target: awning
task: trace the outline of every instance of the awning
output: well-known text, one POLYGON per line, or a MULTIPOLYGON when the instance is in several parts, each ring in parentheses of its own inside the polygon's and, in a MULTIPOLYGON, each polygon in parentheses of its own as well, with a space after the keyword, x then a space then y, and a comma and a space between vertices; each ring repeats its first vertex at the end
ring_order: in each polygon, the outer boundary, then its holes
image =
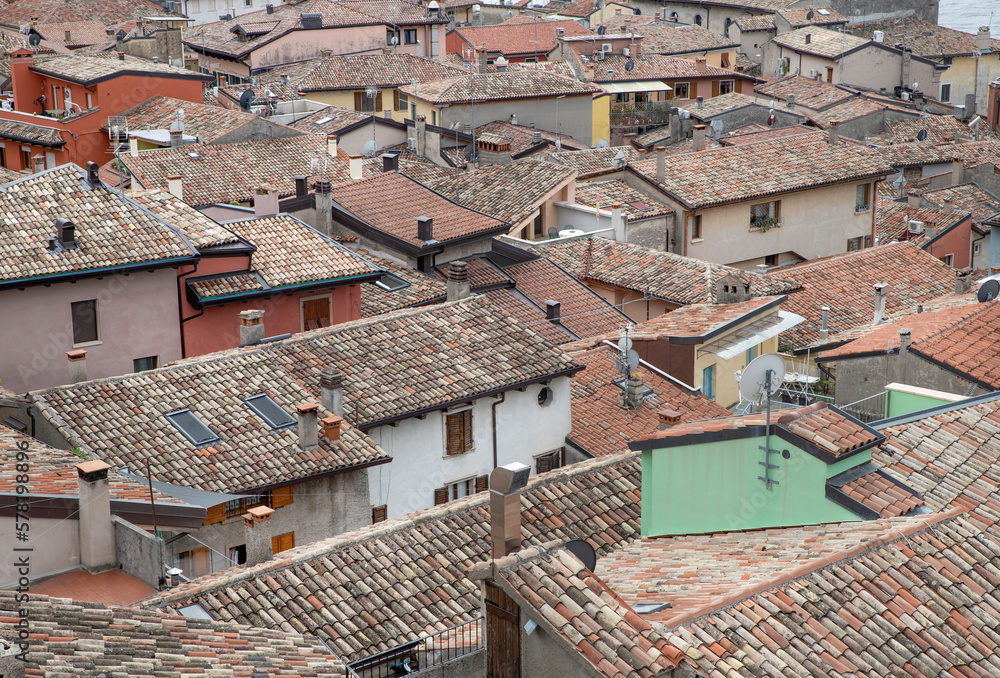
MULTIPOLYGON (((245 498, 245 495, 237 495, 207 491, 194 488, 180 486, 153 480, 152 487, 162 493, 191 505, 203 508, 209 508, 226 502, 245 498)), ((145 485, 149 483, 147 478, 131 474, 122 469, 114 469, 115 473, 145 485)))
POLYGON ((699 347, 698 352, 699 356, 705 354, 713 354, 724 360, 730 359, 758 344, 804 322, 805 318, 792 312, 778 310, 777 317, 772 315, 759 319, 732 332, 717 340, 699 347))
MULTIPOLYGON (((600 86, 608 92, 613 93, 650 92, 669 92, 673 89, 661 81, 640 81, 616 83, 601 83, 600 86)), ((599 63, 595 63, 595 68, 599 67, 599 63)))

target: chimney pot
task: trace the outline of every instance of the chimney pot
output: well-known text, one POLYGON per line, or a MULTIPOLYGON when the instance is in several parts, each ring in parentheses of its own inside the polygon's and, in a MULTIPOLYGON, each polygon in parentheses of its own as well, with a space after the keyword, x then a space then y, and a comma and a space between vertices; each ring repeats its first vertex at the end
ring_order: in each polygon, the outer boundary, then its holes
POLYGON ((86 359, 87 351, 80 349, 65 352, 68 358, 70 383, 80 383, 88 380, 87 376, 86 359))
POLYGON ((832 145, 837 145, 839 142, 839 121, 833 120, 835 121, 830 121, 828 131, 828 142, 832 145))
POLYGON ((340 439, 341 433, 341 426, 344 418, 334 415, 320 420, 323 425, 324 435, 329 441, 336 441, 340 439))
POLYGON ((795 104, 796 96, 793 94, 788 94, 786 100, 786 107, 790 109, 794 108, 795 104))
POLYGON ((899 330, 900 342, 900 347, 899 351, 901 355, 909 351, 911 344, 911 328, 903 328, 899 330))
POLYGON ((664 430, 673 426, 679 423, 681 419, 681 414, 676 410, 668 408, 662 408, 657 413, 659 424, 659 430, 664 430))
POLYGON ((254 216, 258 218, 263 217, 268 217, 277 215, 279 208, 279 196, 276 188, 268 185, 260 185, 255 189, 254 200, 254 216))
POLYGON ((696 97, 696 108, 698 109, 702 109, 703 107, 704 101, 704 97, 700 95, 696 97))
POLYGON ((532 135, 532 142, 534 146, 542 142, 541 130, 535 130, 532 135))
POLYGON ((268 522, 275 509, 264 506, 259 506, 251 509, 243 515, 246 550, 246 566, 249 568, 269 560, 273 555, 271 540, 271 529, 261 525, 268 522))
POLYGON ((99 168, 97 164, 91 160, 86 163, 86 168, 88 176, 88 183, 93 187, 100 185, 99 168))
POLYGON ((71 249, 76 247, 75 234, 75 226, 73 221, 65 218, 60 218, 56 220, 56 234, 63 247, 67 249, 71 249))
POLYGON ((968 267, 956 270, 955 289, 955 294, 963 294, 969 292, 971 289, 971 285, 972 269, 968 267))
POLYGON ((921 206, 922 202, 923 191, 919 189, 912 189, 907 192, 907 203, 910 208, 918 208, 921 206))
POLYGON ((626 223, 622 210, 624 205, 618 201, 611 204, 612 214, 611 220, 615 240, 619 242, 627 242, 626 223))
POLYGON ((398 171, 399 155, 394 153, 386 153, 381 156, 383 164, 383 172, 393 172, 398 171))
POLYGON ((696 67, 698 72, 703 73, 707 71, 707 59, 704 57, 697 57, 696 60, 696 67))
POLYGON ((561 306, 560 302, 553 300, 546 300, 545 305, 546 319, 554 322, 560 320, 561 314, 561 306))
POLYGON ((429 217, 417 217, 417 239, 426 242, 424 243, 436 242, 433 237, 433 218, 429 217))
POLYGON ((323 195, 327 195, 331 193, 332 189, 332 185, 329 181, 320 179, 315 182, 314 187, 317 194, 323 195))
POLYGON ((296 410, 298 422, 299 447, 304 451, 313 450, 318 447, 318 405, 314 403, 303 403, 296 406, 296 410))
POLYGON ((240 347, 258 344, 264 337, 265 328, 263 322, 264 310, 257 310, 250 309, 242 311, 238 314, 240 318, 240 347))
POLYGON ((327 134, 327 147, 328 155, 332 158, 336 158, 338 155, 338 135, 334 134, 327 134))
POLYGON ((825 344, 829 337, 828 322, 830 307, 824 305, 821 309, 822 315, 821 328, 819 334, 819 341, 825 344))
POLYGON ((877 283, 872 286, 875 292, 874 311, 874 317, 873 324, 877 325, 883 322, 885 312, 887 291, 889 286, 885 283, 877 283))
POLYGON ((168 185, 168 192, 179 200, 183 200, 183 179, 181 175, 167 175, 168 185))
POLYGON ((635 409, 641 406, 643 401, 644 383, 643 377, 638 373, 634 373, 626 377, 626 391, 623 395, 624 402, 622 404, 631 409, 635 409))
POLYGON ((451 261, 446 271, 446 300, 450 302, 468 298, 471 292, 471 284, 468 277, 468 264, 464 261, 451 261))
POLYGON ((124 51, 118 51, 118 58, 120 61, 124 61, 125 59, 125 55, 124 51))
POLYGON ((351 179, 355 180, 363 178, 363 156, 361 155, 355 154, 350 156, 349 161, 349 170, 351 179))
POLYGON ((343 417, 344 413, 343 400, 343 374, 339 369, 333 368, 326 368, 321 372, 320 379, 321 400, 324 408, 338 416, 343 417))

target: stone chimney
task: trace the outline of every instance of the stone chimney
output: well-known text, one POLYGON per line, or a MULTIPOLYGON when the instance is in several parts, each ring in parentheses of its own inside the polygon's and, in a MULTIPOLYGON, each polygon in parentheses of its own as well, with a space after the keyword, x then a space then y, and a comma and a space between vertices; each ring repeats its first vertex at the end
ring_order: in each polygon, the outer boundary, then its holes
POLYGON ((333 235, 332 191, 332 189, 330 181, 320 179, 315 182, 315 204, 317 215, 317 225, 323 233, 329 236, 333 235))
POLYGON ((674 426, 680 423, 681 415, 678 411, 668 408, 664 408, 657 411, 657 413, 659 424, 659 430, 665 430, 674 426))
POLYGON ((839 121, 834 120, 830 121, 828 131, 828 143, 832 145, 837 145, 839 142, 839 121))
POLYGON ((88 572, 95 573, 116 567, 115 532, 111 514, 108 470, 112 467, 102 460, 91 460, 76 465, 78 472, 78 516, 81 564, 88 572))
POLYGON ((626 378, 625 384, 626 388, 620 397, 620 403, 622 407, 626 407, 630 409, 636 409, 641 406, 643 401, 644 381, 642 376, 637 371, 626 378))
POLYGON ((255 189, 254 196, 254 217, 266 217, 275 216, 279 210, 279 196, 277 188, 273 186, 262 184, 255 189))
POLYGON ((623 215, 623 204, 619 202, 615 202, 611 204, 612 212, 611 222, 615 240, 619 242, 627 242, 626 224, 626 220, 623 215))
POLYGON ((546 319, 551 322, 559 322, 561 318, 561 303, 554 300, 547 300, 545 303, 545 309, 546 319))
POLYGON ((357 180, 363 178, 363 156, 359 154, 351 154, 349 160, 349 171, 351 180, 357 180))
POLYGON ((45 170, 45 158, 40 153, 32 157, 33 168, 33 172, 37 174, 45 170))
POLYGON ((946 199, 941 203, 939 207, 939 211, 948 214, 952 213, 955 209, 954 205, 951 201, 946 199))
POLYGON ((296 410, 298 422, 298 428, 299 446, 301 450, 306 451, 317 449, 319 443, 318 434, 318 406, 314 403, 303 403, 296 406, 296 410))
POLYGON ((327 149, 328 155, 332 158, 336 158, 338 155, 338 136, 335 134, 327 134, 327 149))
POLYGON ((433 236, 433 218, 429 217, 417 217, 417 239, 425 242, 426 243, 436 242, 433 236))
POLYGON ((662 146, 656 146, 656 179, 657 183, 662 183, 665 179, 665 163, 666 147, 662 146))
POLYGON ((697 96, 696 99, 696 109, 702 109, 704 104, 704 97, 702 96, 697 96))
POLYGON ((446 273, 446 299, 448 302, 460 300, 468 298, 471 292, 471 286, 468 275, 468 264, 464 261, 453 261, 449 263, 446 273))
POLYGON ((487 55, 487 51, 484 49, 477 48, 475 53, 476 61, 476 69, 479 74, 484 74, 488 72, 487 55))
POLYGON ((490 475, 490 522, 493 560, 499 559, 519 550, 522 541, 521 524, 521 510, 520 506, 521 490, 526 486, 530 473, 530 467, 516 462, 495 468, 490 475))
POLYGON ((795 103, 796 98, 794 94, 788 94, 786 98, 786 107, 789 109, 794 109, 795 103))
POLYGON ((822 345, 827 342, 829 338, 828 320, 829 316, 830 307, 826 306, 822 306, 821 309, 822 317, 821 324, 821 328, 819 332, 819 341, 822 345))
POLYGON ((907 193, 907 205, 912 208, 920 208, 922 201, 923 191, 919 189, 910 189, 907 193))
POLYGON ((343 396, 343 374, 339 369, 333 368, 326 368, 321 372, 320 381, 321 400, 323 408, 341 417, 344 417, 343 396))
POLYGON ((246 567, 251 567, 270 560, 273 555, 271 529, 265 525, 270 519, 275 509, 265 506, 258 506, 250 509, 244 516, 244 524, 246 551, 246 567))
POLYGON ((982 26, 978 28, 975 43, 976 49, 983 53, 991 51, 990 38, 990 30, 988 26, 982 26))
POLYGON ((170 129, 169 132, 170 147, 175 148, 180 147, 184 145, 183 136, 183 130, 177 129, 170 129))
POLYGON ((967 267, 956 270, 955 286, 954 290, 956 294, 963 294, 968 293, 971 289, 971 285, 972 269, 967 267))
POLYGON ((671 145, 679 143, 681 138, 681 124, 679 114, 679 109, 676 107, 671 107, 669 115, 669 123, 670 141, 671 145))
POLYGON ((86 359, 87 351, 81 349, 77 349, 66 352, 68 360, 69 372, 69 383, 80 383, 88 380, 87 374, 86 359))
POLYGON ((341 427, 344 420, 341 416, 333 415, 332 416, 324 418, 320 420, 323 426, 324 436, 329 441, 334 442, 339 440, 341 435, 341 427))
POLYGON ((911 342, 911 328, 901 328, 898 333, 900 338, 900 344, 899 353, 902 354, 906 353, 910 350, 911 342))
POLYGON ((238 314, 240 319, 240 347, 258 344, 265 337, 265 330, 263 322, 264 311, 248 309, 242 311, 238 314))
POLYGON ((399 155, 395 153, 386 153, 381 155, 383 166, 383 172, 394 172, 398 171, 399 155))
POLYGON ((697 57, 695 61, 696 61, 696 68, 699 73, 705 73, 707 70, 707 59, 704 57, 697 57))
POLYGON ((951 168, 951 185, 954 186, 961 184, 964 180, 964 166, 961 160, 953 160, 951 168))
POLYGON ((168 192, 179 200, 183 200, 183 177, 180 175, 167 175, 168 185, 168 192))
POLYGON ((542 136, 540 131, 536 129, 532 134, 532 144, 537 145, 542 143, 542 136))
POLYGON ((874 300, 874 313, 873 324, 876 325, 883 323, 885 313, 888 284, 884 283, 878 283, 873 285, 875 295, 874 300))
POLYGON ((426 145, 426 115, 422 114, 418 114, 415 121, 416 135, 416 155, 421 156, 425 155, 426 145))
POLYGON ((695 151, 699 151, 704 150, 706 142, 706 126, 703 124, 693 125, 693 146, 695 151))

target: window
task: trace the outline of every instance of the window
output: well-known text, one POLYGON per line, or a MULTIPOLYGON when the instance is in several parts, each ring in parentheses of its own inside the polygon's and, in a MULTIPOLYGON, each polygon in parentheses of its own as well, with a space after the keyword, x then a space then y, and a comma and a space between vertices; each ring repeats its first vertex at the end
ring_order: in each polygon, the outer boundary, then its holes
POLYGON ((765 255, 764 260, 764 264, 768 266, 773 266, 777 265, 777 255, 771 254, 773 255, 765 255))
POLYGON ((833 83, 834 71, 835 70, 831 67, 827 67, 827 82, 832 83, 833 83))
POLYGON ((294 536, 294 532, 289 532, 273 537, 271 541, 272 545, 272 553, 274 554, 294 548, 295 544, 294 536))
POLYGON ((954 256, 953 254, 949 254, 945 256, 940 258, 940 260, 944 263, 949 266, 953 266, 953 260, 954 256))
POLYGON ((748 364, 755 358, 756 348, 755 346, 747 349, 745 359, 745 363, 748 364))
POLYGON ((751 228, 758 228, 764 231, 779 225, 779 201, 772 201, 751 206, 751 228))
POLYGON ((32 170, 31 153, 29 147, 21 147, 20 155, 21 161, 21 169, 26 170, 32 170))
POLYGON ((703 20, 701 15, 700 14, 696 14, 694 18, 694 24, 698 26, 702 26, 703 20))
POLYGON ((229 559, 238 565, 245 564, 246 562, 246 544, 241 544, 237 545, 231 546, 227 549, 229 559))
POLYGON ((6 155, 6 148, 2 145, 0 145, 0 167, 7 168, 8 166, 6 155))
POLYGON ((252 508, 259 506, 271 506, 271 492, 266 492, 259 494, 251 495, 238 499, 225 502, 225 517, 229 518, 242 515, 252 508))
POLYGON ((858 184, 856 191, 856 213, 864 212, 869 210, 871 206, 870 193, 870 184, 858 184))
POLYGON ((245 6, 246 7, 252 7, 253 5, 253 0, 244 0, 245 6))
POLYGON ((133 359, 133 371, 138 372, 152 370, 158 368, 158 356, 151 356, 149 357, 133 359))
POLYGON ((381 289, 392 292, 408 287, 411 284, 400 277, 390 273, 384 273, 374 284, 381 289))
POLYGON ((981 251, 981 245, 977 243, 977 244, 974 245, 974 254, 978 255, 981 251))
POLYGON ((325 296, 310 298, 304 298, 300 300, 302 331, 313 330, 323 327, 329 327, 331 323, 331 303, 332 295, 323 295, 325 296))
POLYGON ((395 106, 394 107, 396 111, 407 111, 410 105, 406 94, 399 91, 400 90, 394 90, 395 100, 395 106))
POLYGON ((99 341, 97 299, 75 302, 71 303, 71 312, 73 327, 73 336, 74 346, 93 343, 99 341))
POLYGON ((297 420, 275 402, 269 395, 262 393, 243 400, 245 404, 270 426, 272 430, 279 430, 292 427, 297 424, 297 420))
POLYGON ((847 252, 858 250, 872 246, 871 236, 860 237, 852 238, 847 241, 847 252))
POLYGON ((404 39, 404 44, 408 45, 417 44, 418 40, 417 35, 417 29, 406 29, 403 31, 404 39))
POLYGON ((719 80, 719 94, 722 95, 734 92, 735 90, 735 80, 719 80))
POLYGON ((472 450, 473 446, 472 408, 446 415, 446 454, 450 456, 463 454, 472 450))
POLYGON ((178 561, 178 565, 185 573, 190 578, 201 576, 210 572, 211 568, 211 560, 210 549, 206 547, 199 548, 177 554, 178 561))
POLYGON ((431 124, 436 126, 437 122, 436 111, 432 111, 432 122, 431 124))
POLYGON ((731 64, 730 56, 729 52, 723 52, 721 55, 721 67, 726 68, 730 68, 731 64))
POLYGON ((941 84, 941 88, 940 99, 943 102, 950 102, 951 96, 951 83, 941 84))
POLYGON ((565 449, 562 448, 546 453, 535 458, 536 473, 542 473, 561 467, 565 465, 565 449))
POLYGON ((188 408, 165 414, 169 422, 199 449, 203 448, 222 440, 214 433, 193 413, 188 408))
POLYGON ((711 365, 703 369, 702 387, 702 391, 707 398, 714 398, 714 365, 711 365))
POLYGON ((477 478, 468 478, 447 485, 434 491, 434 504, 439 505, 473 494, 476 490, 479 483, 477 478))
POLYGON ((674 22, 678 22, 679 21, 679 17, 678 13, 675 11, 670 13, 670 18, 669 16, 670 21, 674 22))
POLYGON ((727 17, 724 23, 724 28, 723 35, 728 38, 730 34, 730 27, 733 22, 731 18, 727 17))
POLYGON ((87 107, 88 109, 93 108, 93 96, 90 92, 86 93, 86 101, 87 107))
POLYGON ((542 387, 539 391, 537 398, 538 404, 541 406, 546 406, 550 404, 553 399, 553 392, 551 388, 547 387, 542 387))
POLYGON ((676 83, 674 86, 674 98, 681 99, 690 99, 690 83, 685 82, 683 83, 676 83))
POLYGON ((702 215, 693 215, 689 217, 689 224, 692 242, 699 241, 703 238, 702 229, 702 215))
POLYGON ((614 104, 624 104, 629 102, 630 98, 630 93, 616 93, 614 96, 614 104))
POLYGON ((400 30, 387 29, 387 36, 386 40, 388 45, 398 45, 400 42, 400 30))

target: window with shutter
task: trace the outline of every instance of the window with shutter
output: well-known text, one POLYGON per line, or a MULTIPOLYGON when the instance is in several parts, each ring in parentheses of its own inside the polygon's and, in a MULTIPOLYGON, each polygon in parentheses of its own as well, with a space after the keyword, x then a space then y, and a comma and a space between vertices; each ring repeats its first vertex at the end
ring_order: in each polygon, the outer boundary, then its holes
POLYGON ((225 518, 225 504, 219 504, 208 508, 204 525, 222 522, 225 518))
POLYGON ((355 111, 362 111, 364 104, 364 92, 355 91, 354 94, 354 99, 355 111))
POLYGON ((449 502, 448 501, 448 495, 449 493, 448 488, 444 487, 442 488, 438 488, 434 490, 434 504, 435 506, 449 502))
POLYGON ((382 100, 382 93, 383 92, 379 91, 375 99, 375 111, 383 111, 382 100))
POLYGON ((484 475, 476 478, 475 483, 475 492, 477 493, 489 490, 489 484, 488 475, 484 475))
POLYGON ((289 532, 284 534, 278 535, 272 538, 272 553, 276 554, 282 551, 288 550, 295 547, 294 532, 289 532))
POLYGON ((400 96, 398 90, 393 90, 393 110, 397 111, 400 110, 400 96))
POLYGON ((541 457, 537 458, 536 463, 536 473, 543 473, 552 470, 552 460, 550 455, 546 455, 541 457))
POLYGON ((372 524, 384 521, 387 519, 387 505, 381 505, 373 507, 372 512, 372 524))
POLYGON ((719 95, 719 81, 713 81, 712 84, 712 97, 720 96, 719 95))
POLYGON ((293 503, 293 491, 292 486, 282 487, 272 491, 272 501, 271 508, 277 508, 282 507, 293 503))
POLYGON ((472 409, 462 412, 463 428, 463 443, 464 447, 463 452, 471 450, 473 446, 473 440, 472 435, 473 431, 472 426, 472 409))
POLYGON ((447 456, 462 454, 471 450, 473 445, 472 412, 471 408, 460 412, 446 415, 446 434, 447 456))

